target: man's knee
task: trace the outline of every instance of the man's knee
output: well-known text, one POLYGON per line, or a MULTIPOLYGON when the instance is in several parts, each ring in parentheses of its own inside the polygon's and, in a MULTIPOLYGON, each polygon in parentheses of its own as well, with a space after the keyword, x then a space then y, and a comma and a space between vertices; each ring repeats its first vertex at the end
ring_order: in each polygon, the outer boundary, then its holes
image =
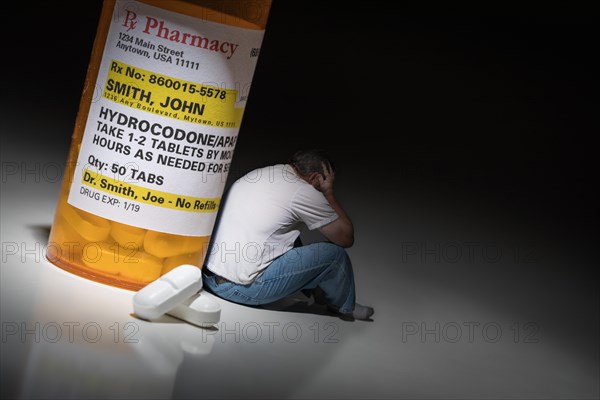
POLYGON ((340 260, 349 261, 349 257, 345 248, 334 243, 328 242, 320 242, 319 245, 319 250, 318 254, 327 259, 332 260, 340 260))
POLYGON ((329 264, 343 260, 349 260, 346 250, 340 246, 330 242, 319 242, 289 249, 284 255, 284 260, 289 263, 298 263, 314 265, 324 264, 329 264))
POLYGON ((330 242, 319 242, 318 244, 320 248, 324 250, 325 251, 335 253, 346 253, 346 252, 345 248, 334 243, 330 242))

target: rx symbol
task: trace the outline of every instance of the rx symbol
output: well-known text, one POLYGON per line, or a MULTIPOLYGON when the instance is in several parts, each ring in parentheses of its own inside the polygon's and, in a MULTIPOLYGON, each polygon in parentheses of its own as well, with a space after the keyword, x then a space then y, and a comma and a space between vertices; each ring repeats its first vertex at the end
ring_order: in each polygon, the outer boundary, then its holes
POLYGON ((124 21, 123 26, 127 28, 127 32, 135 28, 137 23, 137 15, 134 11, 127 10, 127 13, 124 21))

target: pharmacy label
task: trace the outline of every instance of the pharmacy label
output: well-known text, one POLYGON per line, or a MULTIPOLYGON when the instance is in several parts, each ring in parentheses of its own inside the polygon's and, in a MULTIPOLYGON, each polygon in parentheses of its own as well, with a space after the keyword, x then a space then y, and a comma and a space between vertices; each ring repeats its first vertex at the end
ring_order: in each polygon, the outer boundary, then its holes
POLYGON ((197 236, 209 235, 212 230, 229 170, 264 31, 229 26, 172 12, 134 1, 127 0, 116 3, 96 83, 97 95, 91 104, 79 152, 74 178, 71 184, 68 202, 77 208, 108 219, 150 230, 182 235, 197 236))

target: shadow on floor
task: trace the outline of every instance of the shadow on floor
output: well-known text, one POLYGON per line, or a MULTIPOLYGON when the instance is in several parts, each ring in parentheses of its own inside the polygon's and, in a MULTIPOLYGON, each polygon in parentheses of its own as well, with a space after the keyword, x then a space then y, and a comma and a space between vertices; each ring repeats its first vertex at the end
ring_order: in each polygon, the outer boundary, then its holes
POLYGON ((29 225, 28 227, 32 232, 36 240, 45 243, 47 243, 50 235, 51 227, 50 225, 29 225))

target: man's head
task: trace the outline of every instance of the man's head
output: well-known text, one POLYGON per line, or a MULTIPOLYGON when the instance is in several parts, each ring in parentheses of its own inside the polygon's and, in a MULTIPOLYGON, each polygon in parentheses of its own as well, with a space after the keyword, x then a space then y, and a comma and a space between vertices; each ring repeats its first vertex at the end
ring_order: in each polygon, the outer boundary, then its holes
POLYGON ((324 173, 323 168, 323 164, 330 166, 332 173, 335 170, 333 164, 323 149, 311 149, 309 150, 301 150, 296 152, 291 158, 290 163, 301 177, 308 182, 312 184, 314 179, 319 175, 323 176, 324 173))
POLYGON ((324 150, 318 149, 311 149, 309 150, 301 150, 296 152, 291 158, 290 163, 301 175, 307 176, 313 173, 323 174, 322 163, 329 164, 333 169, 333 165, 324 150))

